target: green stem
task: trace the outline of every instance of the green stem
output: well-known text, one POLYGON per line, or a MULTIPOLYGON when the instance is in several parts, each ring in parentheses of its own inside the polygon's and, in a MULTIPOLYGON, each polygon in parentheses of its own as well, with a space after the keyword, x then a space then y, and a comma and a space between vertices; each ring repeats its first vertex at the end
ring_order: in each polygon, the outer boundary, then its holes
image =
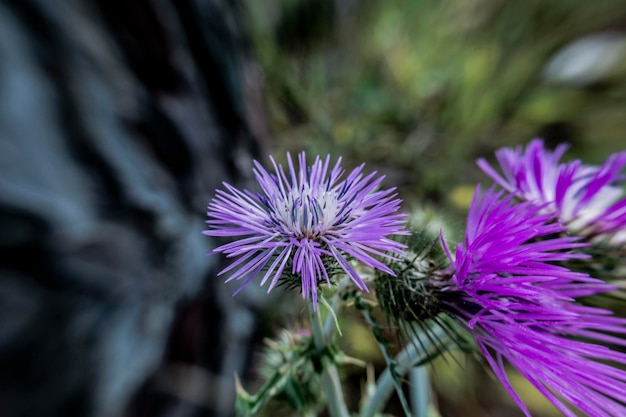
MULTIPOLYGON (((326 355, 322 355, 321 362, 323 369, 323 385, 327 398, 329 413, 331 417, 351 417, 345 403, 341 385, 337 368, 331 359, 326 355)), ((315 309, 312 303, 309 303, 308 311, 311 324, 315 348, 319 351, 323 351, 327 345, 327 338, 325 337, 321 322, 319 311, 315 309)))
POLYGON ((409 377, 410 377, 411 387, 410 391, 411 405, 413 412, 416 417, 427 417, 429 412, 430 404, 431 400, 430 395, 430 382, 428 369, 425 365, 411 369, 409 377))
MULTIPOLYGON (((433 330, 432 337, 423 338, 418 341, 414 340, 408 343, 404 349, 398 354, 395 360, 397 365, 394 371, 397 375, 405 375, 418 363, 430 356, 428 351, 435 346, 433 346, 432 340, 444 341, 447 337, 443 329, 439 327, 433 330)), ((384 407, 395 388, 394 379, 390 368, 388 366, 379 377, 376 384, 373 395, 369 397, 361 409, 359 417, 372 417, 384 407)))

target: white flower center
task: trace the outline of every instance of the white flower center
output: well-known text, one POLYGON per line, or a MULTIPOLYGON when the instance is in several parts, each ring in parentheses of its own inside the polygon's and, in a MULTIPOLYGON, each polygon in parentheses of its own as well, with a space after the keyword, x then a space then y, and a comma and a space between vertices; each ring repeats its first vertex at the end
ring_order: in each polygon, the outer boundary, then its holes
POLYGON ((338 215, 340 215, 338 208, 339 204, 336 191, 323 189, 322 188, 312 189, 306 184, 297 189, 292 189, 282 201, 277 201, 273 208, 275 219, 281 223, 292 236, 299 238, 306 237, 312 239, 317 239, 335 226, 338 222, 338 215))

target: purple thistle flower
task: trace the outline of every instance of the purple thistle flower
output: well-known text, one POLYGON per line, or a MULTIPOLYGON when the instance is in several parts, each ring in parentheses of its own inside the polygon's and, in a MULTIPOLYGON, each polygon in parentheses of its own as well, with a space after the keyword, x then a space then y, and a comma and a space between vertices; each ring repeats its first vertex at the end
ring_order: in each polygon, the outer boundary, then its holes
POLYGON ((626 164, 626 151, 613 154, 599 167, 582 165, 581 161, 577 160, 567 163, 558 163, 567 149, 567 145, 561 144, 553 151, 545 150, 543 141, 535 139, 524 149, 520 147, 499 149, 496 154, 503 175, 498 174, 484 158, 480 158, 477 162, 480 168, 502 187, 522 199, 544 206, 546 210, 553 212, 576 233, 589 236, 599 235, 612 238, 614 243, 619 243, 626 238, 626 200, 623 196, 623 189, 619 186, 626 178, 619 173, 626 164))
POLYGON ((443 243, 452 265, 452 275, 444 290, 451 294, 442 298, 446 310, 469 329, 494 372, 519 407, 530 417, 529 412, 509 382, 505 369, 505 361, 511 364, 566 416, 576 417, 566 402, 593 417, 626 415, 626 371, 610 366, 607 362, 626 364, 626 354, 612 350, 601 344, 610 343, 626 346, 626 341, 610 334, 626 334, 626 320, 612 316, 610 311, 576 304, 576 298, 611 291, 614 287, 583 273, 574 272, 556 263, 586 256, 570 251, 584 245, 576 237, 561 237, 565 227, 540 207, 530 202, 514 204, 512 194, 503 198, 503 192, 495 192, 493 188, 481 194, 478 186, 469 211, 465 241, 457 247, 454 256, 443 243))
POLYGON ((376 177, 376 171, 366 176, 362 173, 364 164, 356 168, 343 179, 344 170, 340 167, 341 157, 330 170, 330 155, 323 160, 318 156, 311 167, 306 166, 305 152, 298 155, 299 167, 297 171, 288 153, 288 173, 270 157, 276 174, 271 174, 255 161, 254 173, 263 193, 256 194, 238 189, 224 182, 227 191, 219 190, 208 208, 210 230, 203 232, 209 236, 232 237, 238 239, 213 250, 238 259, 219 274, 235 270, 226 281, 246 279, 235 294, 261 272, 265 271, 260 285, 270 280, 268 293, 277 285, 286 267, 290 264, 290 273, 301 277, 303 298, 312 297, 313 304, 317 305, 317 286, 321 280, 331 284, 326 261, 335 261, 361 290, 368 291, 367 287, 349 262, 353 258, 371 267, 393 274, 391 270, 376 257, 390 257, 401 254, 404 246, 387 236, 406 234, 404 226, 406 215, 397 213, 401 202, 392 189, 377 190, 384 177, 376 177))

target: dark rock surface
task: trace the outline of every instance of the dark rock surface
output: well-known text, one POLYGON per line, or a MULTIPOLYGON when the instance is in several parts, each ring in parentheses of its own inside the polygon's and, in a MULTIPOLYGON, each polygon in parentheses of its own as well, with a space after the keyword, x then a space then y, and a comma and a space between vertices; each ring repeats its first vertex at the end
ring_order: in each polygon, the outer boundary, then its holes
POLYGON ((254 298, 243 294, 234 302, 215 274, 220 258, 204 256, 216 244, 201 234, 207 202, 222 181, 244 184, 259 146, 259 115, 252 105, 258 101, 257 82, 249 57, 238 2, 225 0, 63 0, 8 0, 0 2, 0 321, 0 411, 4 417, 157 415, 229 415, 232 401, 232 374, 242 372, 254 323, 254 298))

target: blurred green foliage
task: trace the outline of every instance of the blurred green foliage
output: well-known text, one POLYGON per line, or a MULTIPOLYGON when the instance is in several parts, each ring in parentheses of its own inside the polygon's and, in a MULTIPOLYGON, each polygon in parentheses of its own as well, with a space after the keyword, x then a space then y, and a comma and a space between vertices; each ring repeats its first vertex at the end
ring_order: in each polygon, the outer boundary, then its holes
POLYGON ((342 155, 353 163, 367 162, 371 169, 380 169, 389 176, 389 183, 400 186, 405 200, 429 198, 445 205, 450 189, 462 182, 485 180, 473 166, 476 156, 490 156, 496 147, 525 143, 535 136, 542 136, 550 143, 573 142, 575 155, 584 155, 591 162, 598 162, 623 145, 622 133, 626 125, 626 56, 609 72, 583 86, 547 79, 544 75, 549 60, 565 45, 590 34, 626 30, 624 0, 598 0, 591 2, 568 0, 411 0, 385 1, 279 0, 248 3, 257 55, 265 77, 267 113, 273 153, 306 149, 313 153, 342 155))
MULTIPOLYGON (((599 163, 612 152, 626 148, 626 3, 622 0, 368 0, 246 0, 255 51, 265 82, 266 117, 271 138, 270 151, 281 161, 286 150, 343 156, 346 168, 366 161, 368 170, 378 170, 387 175, 387 186, 397 186, 408 208, 420 207, 420 212, 458 214, 448 225, 462 227, 462 215, 477 182, 490 183, 473 162, 479 156, 491 158, 498 147, 520 145, 539 135, 551 146, 564 141, 573 144, 568 157, 582 157, 587 163, 599 163), (580 44, 585 38, 596 41, 580 44)), ((521 415, 509 401, 494 399, 497 385, 471 366, 452 372, 436 371, 434 380, 443 402, 449 402, 449 415, 512 416, 521 415), (479 381, 476 386, 467 386, 467 381, 479 381), (466 385, 459 389, 459 375, 466 385)), ((537 394, 525 394, 537 416, 559 415, 547 409, 537 394)), ((352 341, 355 353, 371 350, 352 341)))

